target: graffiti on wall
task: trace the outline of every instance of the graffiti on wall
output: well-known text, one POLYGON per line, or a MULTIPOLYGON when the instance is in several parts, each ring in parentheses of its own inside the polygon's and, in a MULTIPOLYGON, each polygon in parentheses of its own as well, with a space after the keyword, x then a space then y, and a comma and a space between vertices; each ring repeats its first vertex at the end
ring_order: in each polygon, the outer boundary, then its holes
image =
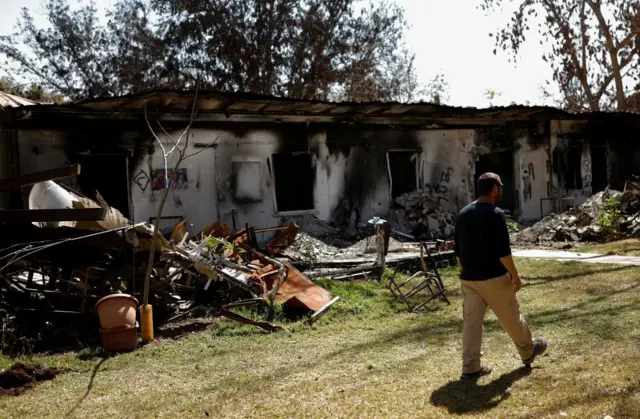
POLYGON ((140 169, 132 178, 133 182, 140 188, 142 192, 146 192, 147 189, 150 182, 150 179, 148 174, 142 169, 140 169))
POLYGON ((446 170, 441 172, 441 177, 440 182, 443 183, 449 183, 451 179, 451 175, 453 172, 454 171, 452 167, 448 167, 446 170))
MULTIPOLYGON (((178 170, 169 169, 167 171, 169 187, 175 190, 187 189, 188 185, 187 168, 177 169, 178 170)), ((165 189, 167 183, 165 177, 165 169, 156 169, 152 171, 152 178, 151 182, 153 191, 159 191, 165 189)))
POLYGON ((449 192, 449 185, 451 180, 451 176, 454 172, 454 170, 451 166, 441 171, 440 176, 440 181, 438 182, 427 183, 424 185, 424 189, 427 193, 431 195, 437 200, 438 204, 449 201, 445 195, 449 192))
POLYGON ((583 151, 581 164, 582 180, 582 188, 581 192, 582 196, 592 196, 592 167, 590 155, 589 153, 584 153, 583 151))

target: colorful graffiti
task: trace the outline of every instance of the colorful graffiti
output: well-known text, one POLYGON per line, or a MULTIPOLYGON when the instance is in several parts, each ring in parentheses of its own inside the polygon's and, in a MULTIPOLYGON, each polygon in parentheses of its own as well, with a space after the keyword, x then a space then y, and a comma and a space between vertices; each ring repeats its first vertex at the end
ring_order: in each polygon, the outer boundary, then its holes
MULTIPOLYGON (((187 169, 183 168, 174 171, 173 169, 168 169, 167 174, 168 182, 170 189, 179 190, 188 189, 188 182, 187 169)), ((152 172, 152 191, 158 191, 163 190, 167 185, 167 180, 165 177, 165 169, 154 169, 152 172)))

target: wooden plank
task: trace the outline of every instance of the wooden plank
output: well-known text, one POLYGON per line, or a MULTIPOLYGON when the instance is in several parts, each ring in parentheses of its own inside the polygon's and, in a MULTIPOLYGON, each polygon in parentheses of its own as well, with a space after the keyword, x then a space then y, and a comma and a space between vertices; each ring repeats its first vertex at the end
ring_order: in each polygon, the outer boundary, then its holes
POLYGON ((100 247, 125 248, 129 249, 131 246, 119 233, 113 232, 108 233, 97 236, 91 236, 95 231, 82 230, 68 227, 51 227, 41 228, 28 224, 16 223, 0 226, 0 248, 4 248, 9 246, 36 241, 59 241, 72 238, 76 239, 73 243, 77 245, 100 247), (89 237, 78 239, 83 236, 89 237))
POLYGON ((327 310, 335 303, 340 300, 340 297, 335 297, 328 303, 320 309, 315 312, 314 313, 306 322, 306 323, 310 325, 314 323, 325 314, 326 314, 327 310))
POLYGON ((53 169, 30 173, 0 180, 0 191, 7 191, 49 180, 55 180, 62 179, 78 175, 80 174, 80 165, 73 165, 53 169))
POLYGON ((102 208, 88 208, 84 209, 52 209, 22 210, 14 210, 0 211, 0 222, 49 222, 72 221, 93 221, 104 220, 108 210, 102 208))

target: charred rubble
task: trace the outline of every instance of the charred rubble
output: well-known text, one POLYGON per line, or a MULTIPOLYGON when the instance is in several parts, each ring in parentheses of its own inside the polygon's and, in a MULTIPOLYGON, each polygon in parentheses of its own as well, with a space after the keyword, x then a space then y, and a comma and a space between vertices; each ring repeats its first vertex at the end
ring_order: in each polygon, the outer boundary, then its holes
MULTIPOLYGON (((100 298, 115 293, 130 294, 141 300, 149 251, 156 246, 150 281, 149 304, 153 305, 154 325, 158 327, 199 315, 220 316, 271 331, 282 330, 282 325, 274 323, 274 310, 279 307, 292 318, 314 323, 339 299, 311 279, 319 277, 342 279, 381 277, 383 267, 378 264, 379 243, 372 235, 373 226, 367 226, 358 233, 346 237, 329 225, 312 217, 284 220, 282 226, 260 229, 247 225, 236 232, 216 221, 200 231, 193 231, 186 219, 170 229, 154 233, 153 227, 146 223, 134 224, 102 199, 92 200, 53 181, 27 182, 24 178, 18 185, 33 184, 29 199, 29 209, 0 211, 0 293, 1 350, 9 351, 62 350, 96 344, 99 338, 95 305, 100 298), (256 315, 247 315, 248 309, 256 315)), ((387 237, 385 244, 388 265, 421 257, 420 247, 387 237)), ((438 241, 435 256, 451 259, 451 250, 438 241)))
POLYGON ((417 190, 400 196, 395 199, 396 209, 394 209, 391 215, 392 221, 398 230, 408 232, 417 237, 421 237, 431 239, 452 239, 455 228, 455 224, 456 214, 443 210, 439 202, 431 194, 426 191, 417 190))
POLYGON ((526 244, 552 242, 599 242, 627 237, 636 237, 640 235, 640 190, 636 190, 632 183, 627 183, 627 187, 624 192, 607 189, 590 197, 582 205, 569 209, 563 213, 549 215, 533 225, 517 233, 513 237, 514 241, 526 244), (608 231, 607 222, 601 217, 606 217, 607 207, 607 201, 612 203, 619 213, 619 225, 611 226, 613 231, 608 231))

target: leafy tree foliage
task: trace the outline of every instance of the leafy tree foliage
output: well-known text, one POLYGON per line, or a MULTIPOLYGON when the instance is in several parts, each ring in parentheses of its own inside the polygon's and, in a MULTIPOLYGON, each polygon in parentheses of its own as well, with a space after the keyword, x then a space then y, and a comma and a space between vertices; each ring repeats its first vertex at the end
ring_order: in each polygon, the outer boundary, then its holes
POLYGON ((516 57, 533 25, 551 48, 542 58, 552 66, 554 79, 560 89, 564 106, 573 110, 589 109, 594 110, 613 108, 624 110, 628 105, 626 85, 631 81, 639 82, 640 74, 639 62, 640 44, 640 2, 636 0, 482 0, 481 9, 490 11, 513 5, 517 6, 510 22, 495 34, 497 48, 508 51, 516 57))
POLYGON ((315 99, 371 100, 414 100, 419 89, 414 68, 414 57, 404 46, 405 21, 402 9, 384 0, 365 1, 361 0, 119 0, 107 14, 105 25, 100 22, 97 9, 93 1, 72 10, 67 0, 45 0, 44 9, 50 28, 40 28, 35 25, 32 14, 24 8, 15 33, 0 38, 0 53, 15 74, 36 81, 45 87, 72 99, 133 93, 153 88, 193 88, 198 81, 201 88, 315 99))
POLYGON ((439 72, 434 78, 430 80, 426 87, 425 91, 429 100, 433 103, 438 105, 442 105, 446 104, 449 100, 449 91, 450 87, 444 76, 445 75, 439 72))

